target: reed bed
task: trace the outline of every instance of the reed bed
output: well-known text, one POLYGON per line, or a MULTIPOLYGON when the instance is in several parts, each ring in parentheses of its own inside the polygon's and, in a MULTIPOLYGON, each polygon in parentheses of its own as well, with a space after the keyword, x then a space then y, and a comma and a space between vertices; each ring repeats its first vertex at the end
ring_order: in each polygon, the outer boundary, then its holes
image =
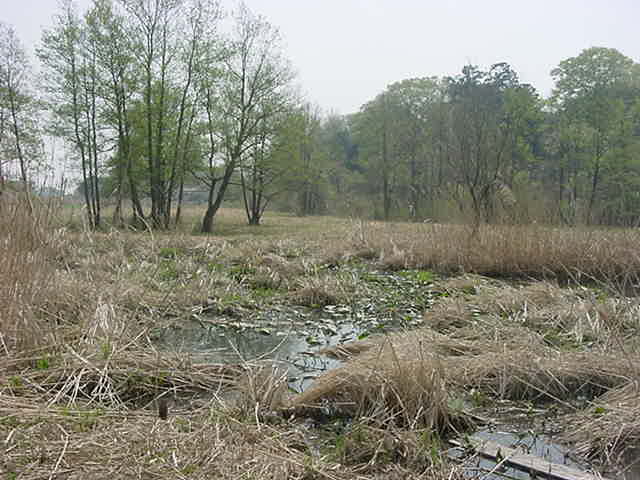
POLYGON ((312 478, 333 480, 352 479, 459 479, 463 476, 454 467, 443 465, 432 466, 417 473, 411 469, 388 463, 377 467, 365 464, 369 471, 365 471, 360 464, 344 465, 323 455, 311 453, 307 430, 290 426, 255 425, 236 421, 216 409, 216 405, 210 405, 193 414, 176 416, 165 422, 138 412, 129 412, 125 415, 95 413, 90 411, 67 411, 63 415, 41 412, 47 417, 38 419, 27 417, 24 422, 14 424, 12 428, 0 427, 4 440, 0 471, 6 475, 24 479, 47 478, 64 478, 73 479, 184 478, 199 479, 210 478, 233 479, 241 478, 290 479, 312 478))
POLYGON ((127 412, 126 416, 97 414, 90 411, 75 411, 56 416, 47 415, 46 421, 31 420, 27 425, 17 425, 7 433, 1 470, 8 475, 14 474, 18 478, 156 478, 302 478, 306 475, 318 478, 353 478, 353 472, 335 472, 335 465, 315 460, 305 453, 305 440, 302 432, 275 428, 265 425, 258 427, 228 420, 214 411, 209 409, 190 416, 180 415, 165 422, 138 412, 127 412))
MULTIPOLYGON (((383 347, 369 344, 365 352, 361 349, 352 361, 320 378, 311 388, 295 399, 296 404, 315 404, 347 394, 350 402, 358 405, 360 390, 384 391, 384 382, 397 377, 398 381, 410 384, 417 378, 426 381, 432 377, 431 371, 436 365, 441 373, 438 386, 441 391, 461 396, 464 391, 479 390, 492 397, 515 400, 556 401, 566 405, 565 399, 574 399, 580 396, 592 398, 614 387, 626 384, 634 377, 631 368, 640 358, 616 355, 568 351, 528 342, 526 330, 511 330, 513 340, 491 339, 479 334, 476 340, 467 339, 455 341, 439 335, 427 328, 409 333, 390 335, 381 341, 396 353, 392 356, 379 354, 383 347), (429 352, 429 368, 415 359, 425 358, 425 352, 429 352), (383 372, 380 379, 372 373, 383 372), (418 365, 423 371, 415 371, 418 365)), ((344 356, 349 354, 348 346, 336 350, 344 356)), ((412 389, 410 385, 405 385, 410 393, 412 389)), ((439 391, 432 386, 429 391, 439 391)))
POLYGON ((449 408, 449 397, 447 392, 444 367, 439 358, 418 346, 416 350, 409 352, 398 348, 389 340, 370 352, 373 357, 359 358, 343 367, 329 372, 316 381, 313 386, 293 400, 295 408, 318 408, 327 403, 337 410, 340 414, 366 419, 376 425, 397 425, 410 428, 424 428, 444 434, 455 430, 465 423, 466 419, 449 408))
POLYGON ((17 194, 7 197, 6 193, 0 202, 0 280, 0 355, 8 355, 24 348, 31 348, 46 343, 47 324, 36 319, 37 307, 51 289, 54 270, 48 262, 49 258, 62 241, 58 231, 52 229, 52 211, 50 205, 33 204, 24 196, 17 194))
POLYGON ((48 356, 35 359, 35 368, 18 369, 11 365, 2 368, 6 381, 0 393, 14 396, 39 394, 50 404, 74 405, 78 403, 107 408, 131 408, 147 405, 158 396, 166 394, 177 397, 194 396, 200 394, 212 394, 232 385, 236 377, 242 373, 242 367, 236 365, 192 364, 184 356, 148 351, 121 352, 105 357, 102 353, 90 354, 75 351, 72 347, 68 347, 67 352, 56 356, 48 356))
POLYGON ((637 249, 640 238, 640 229, 627 229, 563 228, 540 225, 482 225, 476 228, 463 225, 390 223, 354 221, 349 236, 333 244, 332 257, 357 256, 376 260, 382 265, 390 269, 421 268, 450 273, 474 273, 495 276, 545 279, 556 278, 565 280, 598 282, 621 291, 633 290, 640 282, 640 254, 637 249))

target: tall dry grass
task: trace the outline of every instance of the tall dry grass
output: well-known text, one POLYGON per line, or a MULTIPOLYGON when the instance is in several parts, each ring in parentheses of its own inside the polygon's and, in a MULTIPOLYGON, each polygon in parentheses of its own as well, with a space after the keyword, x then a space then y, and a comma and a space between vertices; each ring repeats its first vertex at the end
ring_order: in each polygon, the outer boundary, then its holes
POLYGON ((46 320, 39 318, 37 306, 42 303, 52 285, 54 270, 50 261, 55 253, 56 245, 60 239, 51 229, 53 218, 53 206, 36 203, 20 195, 0 199, 0 354, 7 355, 17 351, 35 348, 44 344, 50 326, 46 320))
MULTIPOLYGON (((442 302, 424 316, 425 330, 393 334, 382 341, 345 347, 341 353, 362 355, 327 375, 294 401, 294 407, 338 409, 361 418, 367 436, 348 435, 351 446, 336 464, 314 450, 319 443, 308 442, 313 433, 279 415, 275 420, 269 413, 287 403, 286 378, 266 365, 222 366, 202 364, 189 355, 155 351, 145 328, 169 318, 179 326, 195 307, 229 309, 245 301, 258 286, 278 291, 279 301, 297 305, 345 302, 366 289, 359 277, 339 278, 341 263, 355 257, 371 261, 376 269, 422 268, 448 272, 474 272, 503 276, 548 277, 595 281, 621 293, 636 284, 640 263, 636 249, 640 234, 633 230, 584 230, 543 227, 484 226, 476 232, 460 225, 394 224, 274 216, 266 218, 264 228, 246 227, 237 212, 221 218, 219 235, 204 237, 185 233, 75 232, 63 235, 53 227, 51 211, 37 207, 33 217, 26 216, 25 204, 4 204, 0 224, 0 388, 0 414, 11 419, 0 426, 11 460, 27 479, 70 473, 70 478, 150 476, 185 478, 236 478, 241 475, 269 478, 452 478, 446 468, 423 476, 395 460, 378 469, 377 459, 403 454, 397 449, 416 442, 402 439, 404 432, 447 431, 465 419, 450 403, 472 389, 493 397, 545 400, 602 391, 624 385, 637 375, 637 346, 632 337, 637 330, 638 307, 619 297, 602 299, 581 289, 563 290, 551 282, 522 288, 474 275, 438 282, 442 302), (172 399, 167 423, 156 420, 153 401, 163 394, 172 399), (55 337, 62 328, 56 323, 75 325, 70 339, 55 337), (95 454, 105 454, 113 462, 94 462, 95 454), (19 419, 47 416, 31 424, 19 419), (33 351, 46 343, 47 351, 33 351)), ((613 436, 616 418, 608 415, 613 436)))
MULTIPOLYGON (((346 464, 318 450, 312 433, 300 426, 242 423, 224 413, 215 400, 194 412, 181 412, 163 422, 143 411, 107 412, 96 410, 44 410, 38 407, 14 405, 12 412, 7 412, 0 397, 0 415, 10 414, 0 428, 3 440, 3 455, 0 459, 1 478, 40 479, 44 478, 87 479, 150 479, 155 478, 178 479, 234 479, 403 480, 459 480, 465 477, 459 467, 444 463, 420 469, 386 460, 368 466, 365 472, 360 464, 346 464)), ((418 446, 411 446, 413 451, 419 451, 418 446)))
POLYGON ((637 290, 640 283, 640 229, 613 229, 563 228, 534 224, 523 226, 501 225, 482 225, 476 229, 463 225, 390 223, 354 221, 348 234, 327 246, 326 253, 329 258, 359 257, 376 260, 385 267, 393 269, 424 268, 446 273, 476 273, 494 276, 511 277, 554 278, 598 282, 620 291, 637 290))

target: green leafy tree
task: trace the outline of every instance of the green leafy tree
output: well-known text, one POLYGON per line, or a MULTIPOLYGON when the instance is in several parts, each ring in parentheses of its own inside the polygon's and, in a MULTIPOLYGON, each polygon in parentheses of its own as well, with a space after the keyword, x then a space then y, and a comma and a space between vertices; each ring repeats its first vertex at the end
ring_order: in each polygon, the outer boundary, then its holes
POLYGON ((281 40, 278 31, 265 20, 249 11, 242 3, 236 13, 234 30, 222 56, 222 66, 212 62, 209 67, 211 74, 208 81, 206 74, 202 87, 206 115, 205 134, 208 140, 206 179, 209 191, 207 208, 202 223, 202 232, 212 232, 213 220, 237 171, 260 145, 266 125, 286 111, 291 102, 291 85, 293 74, 288 63, 282 56, 281 40))
POLYGON ((469 200, 475 225, 496 219, 496 203, 511 196, 506 182, 508 178, 513 178, 513 173, 509 173, 514 164, 514 157, 521 145, 521 140, 529 125, 528 119, 535 101, 535 93, 531 87, 520 83, 516 74, 508 64, 502 63, 492 66, 487 72, 472 66, 466 66, 460 76, 449 79, 448 93, 449 101, 448 160, 451 177, 451 190, 461 209, 465 207, 465 202, 469 200))
POLYGON ((321 144, 321 135, 322 120, 319 107, 308 103, 301 106, 292 118, 293 122, 289 131, 290 136, 288 145, 291 153, 290 167, 289 173, 293 176, 293 185, 296 195, 296 212, 301 216, 322 214, 326 212, 328 200, 327 179, 330 172, 330 168, 327 162, 327 156, 326 145, 321 144))
POLYGON ((146 160, 147 158, 151 203, 151 218, 155 227, 167 228, 170 211, 166 195, 168 179, 167 174, 168 161, 166 153, 166 130, 168 126, 167 115, 167 94, 170 87, 171 73, 177 69, 176 61, 177 55, 177 41, 180 22, 180 8, 185 6, 183 0, 119 0, 128 14, 127 24, 137 55, 136 61, 139 65, 143 84, 142 91, 145 108, 146 160))
POLYGON ((248 153, 245 160, 239 169, 242 194, 247 220, 250 225, 259 225, 267 206, 278 196, 288 189, 296 171, 295 159, 289 156, 289 144, 291 131, 288 127, 288 115, 283 115, 277 122, 273 118, 270 124, 264 123, 252 148, 248 153))
MULTIPOLYGON (((638 91, 638 65, 614 49, 597 47, 584 50, 580 55, 562 61, 552 73, 556 83, 552 99, 561 123, 566 126, 563 133, 570 138, 564 142, 572 145, 571 156, 574 163, 574 197, 578 198, 580 185, 584 191, 584 220, 588 223, 595 222, 597 204, 602 199, 604 175, 608 172, 619 170, 620 166, 613 168, 620 161, 618 145, 627 144, 636 131, 629 123, 633 116, 629 113, 635 108, 638 91)), ((629 159, 633 156, 622 155, 629 159)))
POLYGON ((103 101, 100 119, 103 126, 111 130, 111 139, 116 153, 108 166, 116 172, 109 189, 116 197, 116 206, 114 210, 114 224, 122 224, 122 200, 126 195, 131 201, 134 223, 144 218, 139 192, 138 177, 134 172, 134 161, 132 153, 132 134, 133 122, 131 116, 132 105, 139 87, 134 60, 133 44, 127 34, 125 17, 117 10, 113 0, 96 0, 86 16, 87 37, 91 39, 90 44, 95 46, 96 64, 101 80, 99 93, 103 101))
POLYGON ((35 95, 31 91, 31 83, 30 66, 23 46, 12 27, 0 22, 0 179, 4 179, 6 171, 11 169, 17 172, 24 189, 28 192, 30 184, 30 169, 41 155, 42 148, 40 130, 38 122, 40 107, 35 95))
POLYGON ((401 165, 397 158, 397 149, 400 145, 397 132, 394 128, 394 108, 387 90, 363 106, 353 120, 355 136, 359 146, 359 159, 365 166, 367 180, 368 192, 375 199, 374 204, 378 206, 381 198, 381 208, 377 206, 374 216, 389 220, 391 216, 391 210, 401 170, 401 165))
POLYGON ((101 222, 101 208, 99 179, 101 172, 100 157, 103 141, 99 132, 99 110, 101 106, 99 95, 100 80, 97 65, 97 52, 99 47, 95 42, 95 38, 87 38, 85 23, 80 17, 71 0, 62 0, 62 11, 54 19, 54 28, 44 31, 38 54, 45 73, 43 86, 47 96, 47 101, 52 114, 51 133, 65 140, 79 157, 82 174, 83 190, 89 225, 95 229, 101 222))
POLYGON ((377 216, 389 220, 393 211, 413 219, 423 219, 427 209, 432 207, 436 190, 440 187, 443 157, 436 137, 440 123, 440 108, 444 100, 444 85, 436 78, 416 78, 394 83, 372 101, 363 106, 353 121, 355 136, 358 146, 359 161, 364 168, 370 194, 379 199, 377 216))
POLYGON ((410 79, 392 84, 387 89, 388 100, 392 107, 391 111, 396 148, 396 161, 400 162, 400 168, 403 172, 406 185, 401 190, 407 193, 402 200, 407 207, 410 218, 416 220, 423 219, 426 209, 432 207, 435 191, 439 188, 442 158, 438 150, 435 136, 438 124, 438 108, 444 100, 444 85, 434 77, 410 79))
MULTIPOLYGON (((346 116, 331 114, 321 122, 316 137, 317 147, 323 154, 322 165, 323 176, 315 175, 317 179, 326 182, 326 188, 328 192, 326 203, 330 211, 343 215, 352 215, 359 212, 357 187, 362 181, 363 166, 358 163, 358 146, 355 140, 351 123, 346 116)), ((321 192, 321 188, 316 189, 321 192)))

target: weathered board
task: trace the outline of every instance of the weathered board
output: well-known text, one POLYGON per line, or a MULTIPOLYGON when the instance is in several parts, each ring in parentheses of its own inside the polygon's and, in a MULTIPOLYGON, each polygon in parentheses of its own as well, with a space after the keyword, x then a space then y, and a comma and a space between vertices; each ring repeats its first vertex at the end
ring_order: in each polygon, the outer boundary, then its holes
MULTIPOLYGON (((541 477, 556 480, 607 480, 607 479, 563 465, 552 463, 544 459, 537 456, 523 453, 515 449, 503 446, 493 441, 473 438, 469 438, 472 447, 479 455, 496 461, 501 462, 506 466, 536 474, 541 477)), ((469 446, 467 443, 456 440, 450 440, 450 443, 458 447, 465 447, 469 446)))

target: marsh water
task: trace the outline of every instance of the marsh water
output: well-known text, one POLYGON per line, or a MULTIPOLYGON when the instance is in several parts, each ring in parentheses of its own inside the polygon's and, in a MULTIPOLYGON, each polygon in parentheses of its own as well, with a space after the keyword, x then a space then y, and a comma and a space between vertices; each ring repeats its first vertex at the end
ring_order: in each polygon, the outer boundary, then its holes
POLYGON ((422 313, 432 302, 436 294, 429 287, 433 276, 429 272, 411 271, 400 273, 381 272, 367 270, 365 276, 368 283, 374 286, 375 293, 369 298, 359 298, 350 305, 329 305, 313 308, 284 305, 270 305, 266 308, 249 309, 238 312, 212 309, 194 313, 190 321, 169 324, 156 332, 156 344, 161 348, 201 354, 206 361, 235 363, 260 359, 274 361, 288 372, 290 386, 299 392, 308 387, 316 376, 327 370, 338 366, 339 362, 317 353, 323 349, 378 333, 419 326, 422 322, 422 313))
POLYGON ((319 374, 338 366, 340 362, 327 356, 318 354, 320 350, 364 337, 374 330, 378 332, 395 327, 389 323, 384 324, 361 315, 352 315, 349 307, 328 306, 318 311, 307 309, 284 307, 242 320, 213 317, 201 317, 180 325, 170 325, 158 333, 157 343, 163 348, 199 354, 203 360, 213 363, 240 363, 261 360, 270 360, 287 372, 290 387, 299 392, 308 387, 319 374))
MULTIPOLYGON (((551 463, 568 466, 580 471, 588 471, 588 466, 579 462, 571 457, 569 450, 565 447, 555 442, 553 438, 547 435, 534 433, 525 429, 505 425, 495 429, 485 429, 477 432, 471 437, 476 440, 489 440, 509 448, 515 449, 519 452, 539 457, 551 463)), ((498 467, 495 461, 478 456, 466 461, 466 473, 469 478, 506 479, 528 480, 536 477, 525 471, 510 467, 498 467)), ((448 452, 451 457, 458 458, 464 455, 461 449, 453 448, 448 452)))

